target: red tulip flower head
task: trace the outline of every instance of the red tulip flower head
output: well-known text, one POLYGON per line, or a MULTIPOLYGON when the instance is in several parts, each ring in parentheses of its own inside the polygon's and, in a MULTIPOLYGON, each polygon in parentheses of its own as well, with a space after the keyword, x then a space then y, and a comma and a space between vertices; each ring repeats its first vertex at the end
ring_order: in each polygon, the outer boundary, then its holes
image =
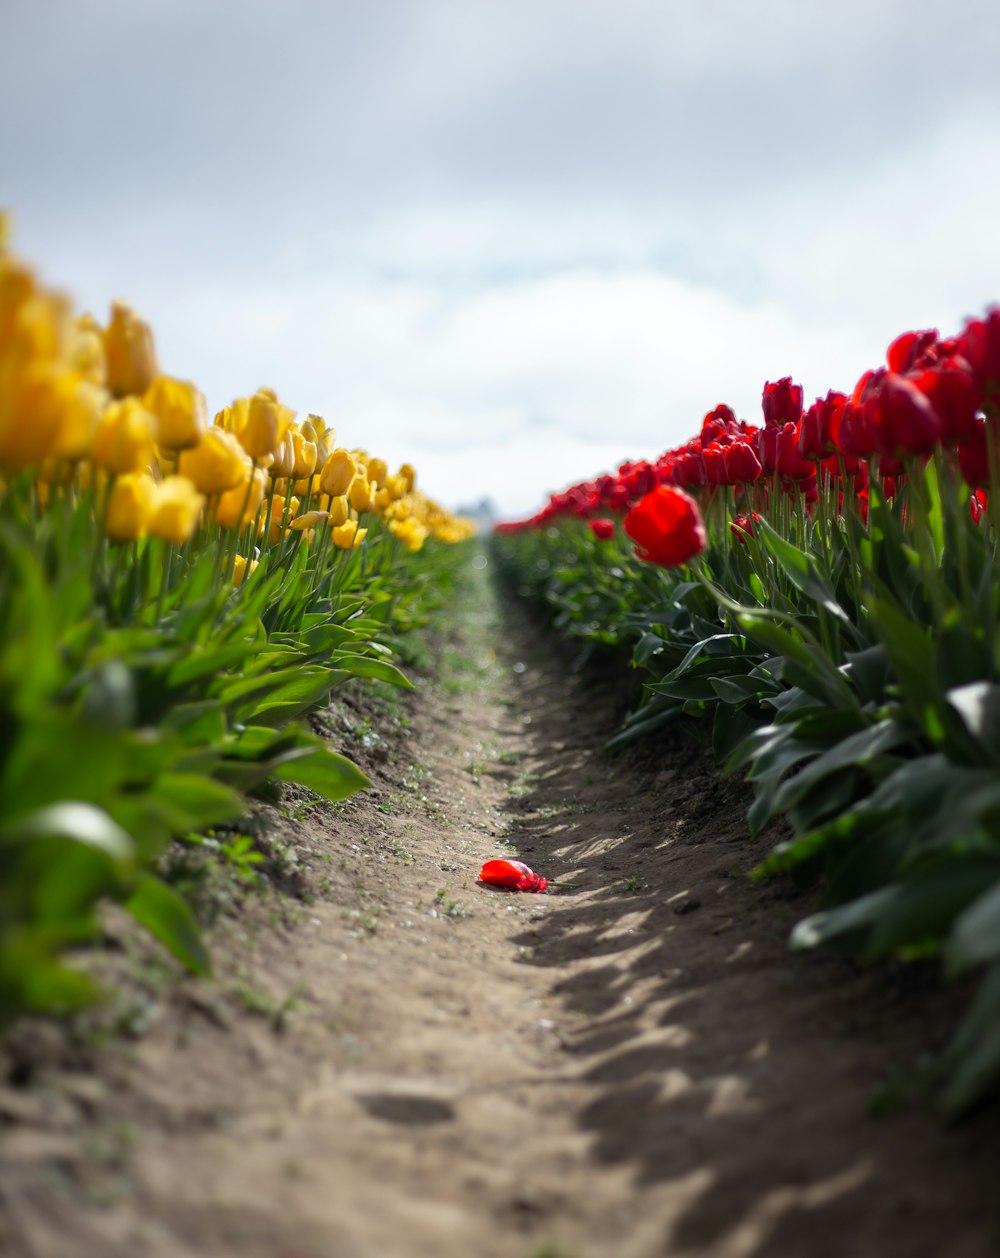
POLYGON ((615 526, 614 521, 606 518, 595 518, 588 522, 591 531, 596 539, 600 541, 607 541, 612 539, 615 534, 615 526))
POLYGON ((504 859, 493 859, 483 864, 479 877, 480 882, 505 889, 529 892, 545 892, 548 885, 548 879, 537 874, 522 862, 504 859))
POLYGON ((636 544, 636 553, 641 560, 665 567, 676 567, 684 564, 704 549, 706 542, 706 531, 696 502, 684 491, 669 485, 661 485, 641 499, 626 517, 624 523, 625 531, 636 544))

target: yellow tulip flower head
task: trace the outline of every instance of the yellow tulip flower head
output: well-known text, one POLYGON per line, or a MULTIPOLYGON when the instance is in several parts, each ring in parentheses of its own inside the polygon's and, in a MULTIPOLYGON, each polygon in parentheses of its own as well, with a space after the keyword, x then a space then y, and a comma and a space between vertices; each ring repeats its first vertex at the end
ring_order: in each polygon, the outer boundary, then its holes
POLYGON ((178 464, 178 472, 189 479, 201 493, 212 495, 223 493, 245 483, 250 471, 250 460, 234 435, 217 426, 207 430, 198 444, 181 452, 178 464))
POLYGON ((94 459, 97 464, 109 471, 119 474, 147 469, 152 461, 156 420, 137 397, 130 396, 107 404, 97 432, 94 449, 94 459))
POLYGON ((143 404, 157 418, 157 440, 159 445, 173 451, 189 449, 197 445, 207 431, 207 416, 204 396, 193 384, 158 374, 143 396, 143 404))
POLYGON ((256 468, 252 474, 248 473, 240 484, 221 495, 216 510, 216 520, 224 527, 237 529, 253 522, 262 503, 267 483, 267 474, 262 468, 256 468))
POLYGON ((367 533, 367 529, 359 528, 357 520, 350 519, 343 524, 331 529, 331 535, 335 545, 340 549, 349 550, 354 548, 361 544, 367 533))
POLYGON ((256 569, 259 563, 257 559, 248 559, 242 555, 238 554, 234 557, 234 568, 232 580, 232 584, 235 588, 239 588, 244 582, 256 569))
POLYGON ((148 472, 126 472, 115 479, 109 497, 105 525, 106 536, 113 541, 136 541, 145 534, 157 492, 156 483, 148 472))
POLYGON ((358 471, 348 490, 348 499, 352 508, 359 513, 373 510, 374 504, 374 489, 364 472, 358 471))
POLYGON ((106 382, 106 364, 103 334, 99 324, 92 316, 85 314, 73 320, 70 339, 70 361, 74 370, 90 383, 97 386, 104 386, 106 382))
POLYGON ((294 417, 294 412, 280 404, 272 390, 262 389, 248 399, 240 399, 233 404, 232 413, 237 422, 236 433, 243 447, 252 458, 259 460, 275 455, 294 417))
POLYGON ((331 499, 328 508, 328 517, 331 527, 343 525, 349 518, 350 511, 348 502, 346 496, 341 495, 331 499))
POLYGON ((320 487, 323 493, 332 497, 338 497, 346 494, 357 472, 357 464, 346 449, 336 449, 327 457, 320 474, 320 487))
POLYGON ((292 428, 292 439, 294 454, 294 462, 293 467, 289 475, 297 481, 307 480, 314 475, 317 464, 318 453, 317 444, 313 441, 307 439, 305 435, 306 429, 304 424, 302 431, 292 428))
POLYGON ((367 460, 366 467, 367 478, 372 485, 377 489, 385 484, 388 474, 386 462, 379 458, 372 457, 367 460))
POLYGON ((150 386, 158 371, 155 348, 151 328, 125 303, 114 302, 111 309, 111 321, 103 333, 107 387, 117 397, 142 395, 150 386))
POLYGON ((157 486, 147 527, 149 535, 180 545, 189 539, 197 526, 205 500, 192 483, 183 476, 168 476, 157 486))

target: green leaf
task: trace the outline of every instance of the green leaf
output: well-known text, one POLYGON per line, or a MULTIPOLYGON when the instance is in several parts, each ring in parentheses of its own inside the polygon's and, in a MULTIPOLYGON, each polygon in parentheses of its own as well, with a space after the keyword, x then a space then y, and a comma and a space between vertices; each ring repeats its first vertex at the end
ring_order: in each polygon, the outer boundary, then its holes
POLYGON ((949 974, 958 974, 978 964, 1000 960, 1000 871, 996 883, 974 900, 956 920, 945 949, 945 961, 949 974))
POLYGON ((900 893, 897 887, 884 887, 843 905, 816 913, 797 923, 791 935, 790 946, 795 950, 803 950, 836 943, 840 949, 853 953, 857 952, 873 927, 900 893))
POLYGON ((274 775, 284 781, 298 783, 333 801, 341 800, 372 785, 366 775, 349 759, 322 746, 316 746, 310 754, 281 764, 274 771, 274 775))
POLYGON ((809 556, 798 549, 773 529, 762 517, 758 522, 758 530, 760 538, 795 587, 844 624, 854 629, 849 619, 837 600, 831 587, 821 576, 816 566, 809 556))
POLYGON ((160 776, 151 787, 150 794, 165 801, 186 818, 183 829, 190 830, 237 820, 245 813, 245 807, 241 796, 230 788, 205 776, 192 773, 167 773, 160 776))
POLYGON ((192 973, 206 977, 211 971, 211 962, 194 917, 188 905, 167 885, 150 874, 143 874, 136 889, 124 903, 125 907, 137 921, 155 937, 192 973))
POLYGON ((413 683, 395 666, 382 659, 378 659, 367 656, 338 652, 333 657, 331 662, 338 670, 342 670, 355 677, 376 679, 406 689, 413 689, 413 683))
POLYGON ((101 809, 88 803, 65 801, 36 810, 0 827, 0 847, 53 838, 62 838, 97 849, 118 863, 127 864, 133 858, 134 848, 131 837, 101 809))

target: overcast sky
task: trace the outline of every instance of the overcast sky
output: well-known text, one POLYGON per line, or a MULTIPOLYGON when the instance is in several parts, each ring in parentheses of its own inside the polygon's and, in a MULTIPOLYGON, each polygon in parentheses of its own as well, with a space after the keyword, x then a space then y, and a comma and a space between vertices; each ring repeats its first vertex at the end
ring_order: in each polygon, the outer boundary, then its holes
POLYGON ((812 395, 852 385, 900 330, 931 325, 949 332, 1000 296, 1000 2, 985 0, 573 0, 3 0, 0 45, 0 203, 14 211, 16 248, 102 318, 112 297, 128 299, 154 326, 164 370, 197 381, 214 409, 266 383, 297 410, 322 413, 347 443, 416 464, 423 487, 452 506, 490 495, 508 515, 535 509, 547 491, 686 440, 718 401, 757 421, 763 379, 792 373, 812 395))

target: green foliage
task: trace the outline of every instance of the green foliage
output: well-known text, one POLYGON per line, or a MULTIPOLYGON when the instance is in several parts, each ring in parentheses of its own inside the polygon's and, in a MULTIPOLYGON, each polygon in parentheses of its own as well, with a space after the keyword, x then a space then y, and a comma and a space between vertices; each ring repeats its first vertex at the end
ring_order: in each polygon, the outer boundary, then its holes
MULTIPOLYGON (((193 913, 181 897, 156 874, 171 841, 240 820, 247 793, 281 781, 304 784, 327 799, 340 800, 369 785, 363 772, 300 723, 346 683, 410 687, 385 640, 409 630, 451 587, 468 549, 429 543, 413 558, 375 523, 359 551, 324 553, 294 533, 286 545, 269 547, 257 571, 236 590, 229 585, 230 534, 212 525, 183 547, 152 540, 111 547, 94 527, 94 504, 88 496, 57 498, 39 515, 34 480, 24 480, 0 496, 0 1026, 24 1012, 63 1012, 91 996, 88 982, 63 959, 68 948, 94 939, 100 901, 117 900, 190 971, 205 974, 210 965, 193 913)), ((245 847, 216 845, 242 878, 252 877, 256 854, 245 847)))
POLYGON ((715 490, 705 511, 710 543, 689 567, 668 571, 638 562, 619 538, 598 543, 584 522, 565 518, 557 525, 495 538, 497 562, 508 583, 544 611, 555 628, 593 650, 606 645, 628 652, 644 683, 639 701, 608 748, 615 752, 675 721, 711 721, 713 747, 726 772, 743 772, 755 788, 748 819, 754 834, 782 814, 795 832, 760 864, 756 877, 784 873, 821 888, 821 908, 795 927, 795 948, 830 947, 866 962, 941 956, 947 975, 979 970, 985 975, 976 1001, 941 1061, 940 1102, 947 1116, 957 1116, 1000 1085, 1000 590, 993 521, 973 522, 967 507, 969 493, 941 454, 925 466, 915 459, 897 479, 893 502, 880 493, 876 468, 869 468, 869 511, 834 514, 826 485, 815 515, 784 495, 740 544, 728 532, 732 490, 715 490))

